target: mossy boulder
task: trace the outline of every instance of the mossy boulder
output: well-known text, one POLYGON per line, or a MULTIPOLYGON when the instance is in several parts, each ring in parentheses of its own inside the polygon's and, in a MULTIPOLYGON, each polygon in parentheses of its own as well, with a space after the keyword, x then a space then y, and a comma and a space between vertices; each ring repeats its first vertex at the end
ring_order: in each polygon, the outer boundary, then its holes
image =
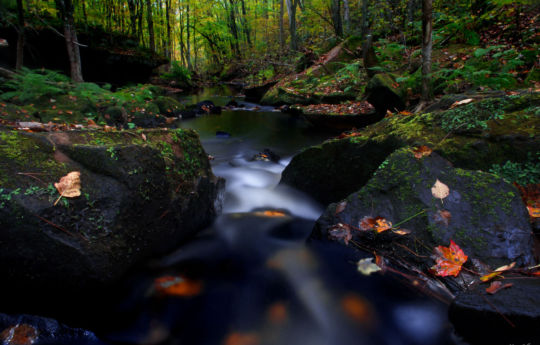
POLYGON ((519 163, 528 162, 532 153, 540 152, 540 139, 537 132, 540 127, 540 117, 538 113, 540 106, 540 93, 524 93, 512 96, 481 98, 474 102, 465 106, 412 116, 398 115, 387 117, 375 124, 355 132, 343 139, 334 139, 317 146, 307 149, 295 156, 283 172, 281 182, 306 192, 319 201, 325 203, 338 201, 363 186, 388 155, 399 147, 427 145, 458 167, 467 169, 489 171, 496 165, 503 165, 509 162, 519 163))
POLYGON ((173 116, 177 116, 180 111, 184 109, 184 108, 180 102, 173 98, 165 96, 159 96, 152 102, 157 106, 159 114, 164 115, 169 117, 173 116))
POLYGON ((430 257, 434 248, 439 245, 448 246, 451 240, 458 244, 471 259, 477 259, 493 268, 516 261, 519 266, 530 265, 534 262, 534 244, 527 211, 516 188, 493 174, 456 168, 436 153, 418 159, 411 148, 402 148, 390 155, 363 188, 347 197, 341 206, 346 205, 342 211, 337 211, 338 203, 331 204, 317 222, 312 237, 320 239, 333 238, 329 231, 338 223, 346 224, 358 227, 364 217, 382 217, 394 224, 401 223, 400 227, 410 230, 410 234, 401 236, 389 231, 378 234, 373 231, 351 230, 353 240, 381 254, 385 253, 404 260, 425 271, 435 264, 430 257), (436 198, 431 192, 437 180, 449 187, 449 195, 443 199, 436 198))
POLYGON ((83 295, 95 288, 104 287, 114 282, 135 265, 153 256, 167 252, 211 222, 219 211, 218 198, 223 182, 212 174, 208 158, 199 141, 198 135, 190 130, 156 130, 111 132, 81 131, 42 133, 29 133, 0 129, 0 273, 10 282, 9 289, 31 290, 33 296, 54 292, 60 295, 72 292, 83 295), (81 178, 81 196, 73 198, 61 197, 52 184, 71 171, 79 171, 81 178))
POLYGON ((392 75, 384 73, 374 74, 367 84, 365 90, 365 96, 369 103, 370 103, 376 108, 379 113, 386 113, 387 110, 398 111, 405 109, 407 98, 406 90, 397 83, 392 75))

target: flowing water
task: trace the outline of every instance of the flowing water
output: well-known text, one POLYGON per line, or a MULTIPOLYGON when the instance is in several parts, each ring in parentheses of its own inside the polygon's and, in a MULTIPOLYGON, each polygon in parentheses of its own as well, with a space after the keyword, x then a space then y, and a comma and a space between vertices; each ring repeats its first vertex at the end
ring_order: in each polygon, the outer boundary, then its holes
MULTIPOLYGON (((355 263, 360 256, 344 252, 341 245, 306 241, 317 218, 324 208, 305 195, 285 186, 278 186, 281 173, 292 157, 304 147, 321 142, 332 134, 315 131, 303 120, 264 107, 257 110, 224 111, 222 115, 209 115, 182 122, 182 127, 196 129, 207 152, 215 158, 212 162, 214 173, 227 181, 222 215, 196 238, 160 260, 153 262, 148 271, 138 275, 127 285, 128 295, 115 312, 122 320, 99 334, 105 342, 119 344, 258 345, 271 344, 280 345, 447 344, 450 332, 446 315, 446 306, 429 299, 400 283, 398 279, 378 274, 366 277, 356 271, 355 263), (189 282, 187 290, 176 295, 156 296, 156 279, 164 277, 189 282), (277 162, 251 161, 252 157, 265 149, 270 149, 282 158, 277 162)), ((209 99, 222 106, 231 98, 206 93, 187 100, 191 102, 209 99)), ((255 108, 254 104, 247 104, 246 108, 255 108)))

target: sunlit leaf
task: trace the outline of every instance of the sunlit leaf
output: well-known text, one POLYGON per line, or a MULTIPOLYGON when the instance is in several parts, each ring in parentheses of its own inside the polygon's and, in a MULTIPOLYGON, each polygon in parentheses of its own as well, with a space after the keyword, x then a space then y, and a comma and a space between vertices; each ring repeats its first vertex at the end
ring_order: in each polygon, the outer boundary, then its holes
POLYGON ((192 280, 185 278, 181 276, 162 276, 154 280, 154 288, 157 293, 163 295, 179 296, 184 297, 188 297, 195 296, 201 293, 203 285, 201 281, 192 280))
POLYGON ((480 279, 483 282, 487 282, 500 275, 503 272, 498 272, 497 271, 481 276, 480 279))
POLYGON ((441 199, 441 200, 449 196, 449 187, 437 179, 435 183, 431 189, 432 195, 436 198, 441 199))
POLYGON ((376 221, 375 229, 377 233, 380 233, 391 229, 392 227, 392 223, 384 218, 378 217, 374 220, 376 221))
POLYGON ((425 156, 429 156, 431 154, 433 150, 427 146, 423 145, 414 149, 413 151, 415 158, 420 159, 425 156))
POLYGON ((392 229, 392 232, 399 235, 407 235, 411 233, 411 230, 405 229, 392 229))
POLYGON ((364 258, 366 259, 362 259, 357 262, 357 267, 358 271, 364 275, 368 276, 374 273, 382 270, 377 264, 373 263, 373 258, 364 258))
POLYGON ((528 205, 527 207, 530 217, 536 218, 540 218, 540 208, 535 207, 528 205))
POLYGON ((464 254, 464 253, 458 245, 451 240, 449 247, 439 246, 435 248, 435 254, 436 266, 431 267, 431 271, 435 274, 439 276, 457 276, 459 273, 463 264, 467 261, 468 256, 464 254))
POLYGON ((54 204, 55 206, 62 197, 66 197, 71 198, 77 197, 81 195, 81 189, 80 172, 74 171, 69 173, 65 176, 61 178, 59 182, 53 184, 60 194, 60 196, 54 204))
POLYGON ((253 213, 258 216, 269 217, 286 217, 287 215, 286 213, 281 211, 275 210, 267 210, 263 211, 258 211, 253 213))
POLYGON ((485 289, 487 293, 492 294, 494 294, 503 289, 513 286, 513 284, 512 283, 508 283, 504 284, 500 281, 495 281, 491 283, 489 287, 485 289))
POLYGON ((505 265, 500 267, 494 270, 497 272, 502 272, 507 271, 515 267, 516 263, 517 262, 512 262, 511 264, 505 265))
POLYGON ((470 103, 474 100, 470 98, 468 99, 466 99, 459 101, 454 102, 450 107, 450 109, 452 109, 456 107, 470 103))

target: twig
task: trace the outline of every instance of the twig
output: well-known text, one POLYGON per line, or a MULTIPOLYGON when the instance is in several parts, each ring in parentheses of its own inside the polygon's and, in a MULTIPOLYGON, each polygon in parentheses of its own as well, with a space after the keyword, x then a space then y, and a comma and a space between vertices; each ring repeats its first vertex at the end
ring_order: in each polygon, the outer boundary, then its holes
POLYGON ((397 245, 401 247, 412 254, 418 257, 423 258, 429 258, 429 256, 426 256, 420 255, 416 253, 412 250, 404 245, 403 245, 399 243, 394 243, 397 245))
POLYGON ((508 323, 512 328, 513 328, 517 327, 503 314, 498 310, 496 306, 491 303, 484 295, 481 295, 484 300, 508 323))
POLYGON ((22 175, 30 177, 40 182, 46 186, 47 186, 47 183, 35 176, 32 175, 44 175, 40 173, 29 173, 19 172, 16 174, 21 175, 22 175))
POLYGON ((42 217, 38 215, 34 215, 38 218, 48 224, 58 229, 71 236, 75 237, 75 235, 64 228, 42 217))

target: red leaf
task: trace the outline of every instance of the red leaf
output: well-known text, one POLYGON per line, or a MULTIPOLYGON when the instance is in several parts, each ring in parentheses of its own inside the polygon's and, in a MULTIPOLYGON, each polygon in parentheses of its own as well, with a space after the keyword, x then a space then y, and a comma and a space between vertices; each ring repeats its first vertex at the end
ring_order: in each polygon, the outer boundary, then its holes
POLYGON ((492 294, 494 294, 501 290, 505 288, 508 288, 514 285, 512 283, 508 283, 503 285, 501 281, 495 281, 491 283, 489 287, 485 289, 487 293, 492 294))
POLYGON ((202 282, 193 280, 187 279, 181 276, 164 276, 155 279, 154 284, 155 289, 158 294, 167 295, 177 296, 188 297, 194 296, 200 294, 202 287, 202 282))
POLYGON ((457 244, 450 240, 450 246, 448 247, 439 246, 435 248, 436 262, 435 266, 431 267, 431 271, 436 275, 441 276, 457 276, 459 273, 463 264, 467 261, 468 258, 457 244))

